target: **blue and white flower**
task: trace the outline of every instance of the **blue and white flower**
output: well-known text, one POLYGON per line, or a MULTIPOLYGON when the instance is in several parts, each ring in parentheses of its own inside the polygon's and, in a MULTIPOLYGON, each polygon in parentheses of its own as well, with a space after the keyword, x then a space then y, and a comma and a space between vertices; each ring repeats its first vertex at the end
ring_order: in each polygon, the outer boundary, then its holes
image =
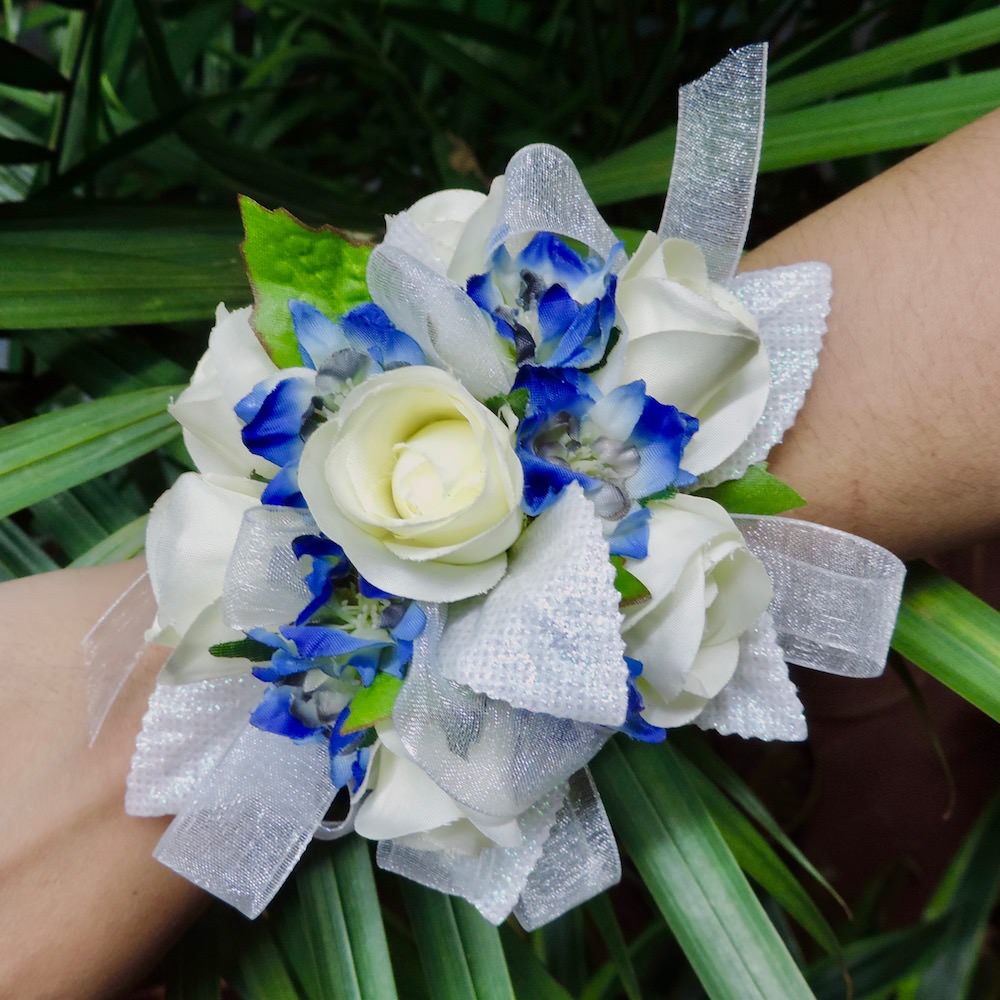
POLYGON ((606 261, 594 255, 583 258, 561 239, 550 233, 539 233, 514 256, 503 245, 494 253, 489 271, 469 278, 466 291, 479 307, 491 315, 500 335, 508 341, 516 362, 549 367, 593 368, 603 362, 614 328, 616 278, 613 271, 623 251, 620 243, 606 261))
POLYGON ((554 502, 569 483, 578 482, 602 518, 616 523, 612 543, 614 554, 645 555, 644 542, 649 516, 636 506, 639 500, 690 484, 695 480, 681 468, 682 453, 698 426, 695 419, 648 396, 641 381, 623 386, 604 396, 590 377, 574 369, 554 369, 523 366, 514 387, 528 390, 527 414, 517 429, 517 451, 525 476, 524 509, 534 516, 554 502))

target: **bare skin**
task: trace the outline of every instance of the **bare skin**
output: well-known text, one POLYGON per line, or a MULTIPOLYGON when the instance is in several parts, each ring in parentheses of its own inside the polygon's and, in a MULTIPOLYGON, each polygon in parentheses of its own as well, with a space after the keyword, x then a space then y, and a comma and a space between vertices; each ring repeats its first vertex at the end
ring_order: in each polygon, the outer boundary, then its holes
MULTIPOLYGON (((747 270, 818 258, 834 267, 835 295, 820 373, 794 429, 772 456, 772 470, 792 483, 811 503, 800 515, 870 537, 906 556, 941 551, 996 534, 1000 523, 1000 392, 1000 353, 991 345, 1000 321, 1000 281, 996 281, 995 220, 1000 217, 1000 177, 994 164, 1000 147, 1000 113, 994 113, 864 186, 747 255, 747 270)), ((122 810, 124 778, 143 707, 159 661, 150 655, 121 700, 94 750, 86 747, 79 645, 88 628, 130 580, 127 566, 52 574, 0 586, 0 633, 5 637, 8 673, 0 690, 0 752, 5 760, 0 796, 0 1000, 112 996, 142 972, 204 905, 203 894, 155 862, 150 853, 167 821, 131 819, 122 810)))

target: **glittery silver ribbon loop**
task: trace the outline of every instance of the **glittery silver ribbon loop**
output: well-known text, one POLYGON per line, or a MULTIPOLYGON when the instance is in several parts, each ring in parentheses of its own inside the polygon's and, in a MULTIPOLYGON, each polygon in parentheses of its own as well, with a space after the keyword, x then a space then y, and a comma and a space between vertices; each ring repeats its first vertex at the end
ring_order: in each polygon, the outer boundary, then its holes
POLYGON ((760 338, 767 352, 769 365, 769 392, 764 412, 744 443, 723 463, 700 477, 700 485, 709 486, 741 477, 750 465, 764 460, 794 423, 816 371, 832 294, 830 266, 820 262, 806 262, 793 265, 739 274, 728 283, 728 287, 758 322, 760 338))
POLYGON ((487 816, 508 818, 520 814, 590 761, 613 732, 609 729, 512 706, 443 677, 439 648, 444 626, 444 609, 434 605, 426 607, 427 625, 415 644, 406 682, 395 702, 392 718, 398 734, 411 758, 443 789, 462 805, 487 816))
POLYGON ((263 506, 250 508, 245 514, 227 569, 222 598, 224 623, 233 629, 246 630, 256 627, 273 628, 294 621, 297 615, 310 601, 311 595, 304 581, 304 569, 294 555, 291 544, 296 537, 317 532, 315 524, 306 512, 290 507, 263 506))
POLYGON ((527 879, 514 913, 525 930, 532 931, 621 881, 621 862, 614 835, 590 773, 586 768, 573 775, 568 783, 565 798, 544 846, 542 855, 527 879))
POLYGON ((296 741, 246 725, 240 735, 169 826, 153 854, 163 864, 252 918, 262 911, 288 877, 332 803, 335 792, 329 776, 329 755, 325 740, 296 741))
POLYGON ((246 726, 247 719, 262 697, 265 685, 248 673, 178 685, 159 683, 152 693, 137 741, 127 781, 125 809, 128 814, 136 816, 176 815, 194 791, 205 780, 246 726))
POLYGON ((830 527, 783 517, 734 516, 751 551, 764 563, 775 590, 770 610, 786 661, 839 675, 862 678, 879 676, 883 672, 895 623, 906 566, 889 551, 865 539, 830 527))
POLYGON ((788 671, 784 652, 778 642, 772 617, 766 611, 755 626, 741 637, 739 658, 734 676, 706 706, 694 721, 699 728, 742 737, 769 740, 798 741, 806 739, 807 729, 802 706, 788 671))
POLYGON ((579 241, 596 251, 605 261, 618 239, 603 219, 586 189, 571 158, 561 150, 551 145, 539 143, 524 147, 511 158, 504 175, 504 193, 497 223, 488 240, 487 249, 488 256, 512 238, 538 232, 553 232, 579 241))
POLYGON ((754 193, 762 138, 767 55, 767 45, 756 43, 733 52, 702 77, 680 89, 677 137, 668 192, 658 231, 660 238, 684 238, 697 244, 704 251, 710 278, 720 282, 730 277, 735 271, 746 237, 754 193))
POLYGON ((367 281, 372 300, 383 309, 395 325, 418 342, 430 363, 452 372, 474 396, 482 400, 509 390, 515 375, 514 366, 488 315, 475 304, 462 287, 428 264, 400 246, 386 243, 372 251, 367 270, 367 281))
POLYGON ((574 483, 526 529, 510 553, 507 574, 487 596, 454 608, 442 638, 439 657, 444 677, 517 708, 576 721, 616 727, 624 723, 627 709, 627 673, 621 629, 620 599, 600 520, 579 485, 574 483))
POLYGON ((379 841, 375 860, 380 867, 442 892, 464 898, 493 924, 501 924, 515 907, 545 849, 546 842, 558 818, 567 790, 560 786, 528 808, 518 819, 523 840, 519 846, 488 848, 475 855, 437 848, 425 834, 395 840, 379 841))
POLYGON ((147 572, 143 566, 137 566, 135 578, 88 632, 82 643, 87 700, 89 745, 93 745, 113 704, 147 649, 145 634, 155 619, 157 607, 147 572))

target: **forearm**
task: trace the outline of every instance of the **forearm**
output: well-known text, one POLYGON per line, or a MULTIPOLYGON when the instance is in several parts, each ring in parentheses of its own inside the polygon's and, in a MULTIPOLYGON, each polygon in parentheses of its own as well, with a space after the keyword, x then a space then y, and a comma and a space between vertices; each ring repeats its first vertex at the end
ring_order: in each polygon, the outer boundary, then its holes
POLYGON ((1000 353, 995 345, 1000 329, 1000 169, 1000 112, 993 113, 859 188, 748 254, 743 266, 747 270, 812 259, 825 261, 833 267, 833 304, 818 373, 795 426, 771 457, 771 469, 798 489, 809 502, 799 515, 874 539, 906 557, 940 551, 995 534, 1000 528, 1000 353))
POLYGON ((0 994, 2 1000, 105 996, 124 986, 148 966, 204 902, 201 892, 152 859, 152 850, 168 821, 128 817, 124 811, 125 777, 138 726, 163 650, 148 654, 109 717, 94 748, 87 748, 86 693, 79 645, 85 633, 134 576, 134 567, 123 565, 94 570, 63 571, 0 586, 0 626, 5 642, 5 674, 0 696, 3 722, 0 745, 4 766, 0 789, 0 994))

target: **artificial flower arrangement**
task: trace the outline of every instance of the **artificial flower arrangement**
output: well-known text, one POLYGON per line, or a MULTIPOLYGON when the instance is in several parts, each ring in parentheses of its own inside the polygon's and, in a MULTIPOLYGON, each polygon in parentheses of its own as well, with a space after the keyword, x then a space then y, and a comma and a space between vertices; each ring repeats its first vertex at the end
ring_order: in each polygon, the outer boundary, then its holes
POLYGON ((619 879, 618 850, 586 764, 615 733, 654 744, 684 723, 764 739, 803 739, 806 725, 785 661, 856 676, 874 676, 883 666, 903 577, 898 560, 862 538, 774 515, 801 500, 760 464, 794 420, 815 369, 830 298, 829 268, 814 262, 734 276, 747 227, 760 144, 766 49, 751 45, 682 90, 676 157, 662 220, 630 256, 596 210, 568 156, 546 144, 522 148, 486 194, 454 190, 430 195, 388 221, 385 239, 373 248, 241 199, 254 308, 219 310, 206 353, 172 408, 198 472, 184 474, 151 512, 147 539, 148 583, 140 579, 88 638, 95 729, 134 657, 107 651, 130 615, 153 642, 174 647, 149 704, 128 780, 126 809, 136 815, 177 814, 155 853, 161 861, 251 916, 265 908, 312 838, 357 834, 376 841, 378 865, 469 901, 495 923, 514 913, 526 928, 541 926, 619 879), (337 796, 345 802, 341 820, 326 819, 337 796))

